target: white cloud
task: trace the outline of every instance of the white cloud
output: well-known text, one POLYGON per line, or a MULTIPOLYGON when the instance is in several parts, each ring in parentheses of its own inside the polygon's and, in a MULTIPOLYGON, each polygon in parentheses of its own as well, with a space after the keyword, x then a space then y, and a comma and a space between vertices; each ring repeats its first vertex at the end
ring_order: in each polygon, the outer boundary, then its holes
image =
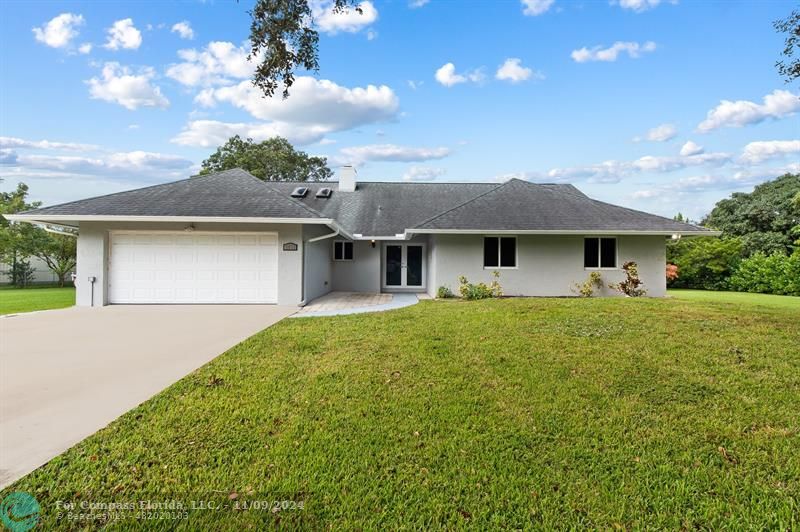
POLYGON ((93 47, 94 46, 90 43, 82 43, 78 48, 78 52, 85 55, 90 53, 93 47))
POLYGON ((623 161, 611 160, 591 165, 561 168, 553 168, 544 175, 549 179, 556 181, 586 180, 597 183, 616 183, 627 177, 644 173, 665 173, 692 167, 711 166, 719 166, 732 162, 732 155, 728 153, 716 152, 705 154, 699 154, 687 156, 645 156, 632 161, 623 161))
POLYGON ((180 156, 141 151, 132 151, 130 152, 114 152, 91 157, 48 155, 21 155, 17 158, 16 165, 27 169, 52 171, 83 174, 96 174, 114 170, 130 173, 151 170, 158 171, 181 170, 186 169, 192 166, 193 162, 180 156))
POLYGON ((433 181, 447 172, 444 168, 427 167, 417 166, 411 166, 402 177, 403 181, 412 182, 418 182, 433 181))
POLYGON ((764 103, 760 104, 751 101, 743 100, 733 101, 723 100, 713 109, 708 112, 706 119, 699 124, 697 128, 699 132, 708 132, 723 127, 739 127, 759 123, 769 118, 778 119, 792 115, 800 110, 800 97, 785 90, 776 90, 762 98, 764 103))
POLYGON ((36 40, 50 47, 57 48, 64 48, 68 46, 75 37, 79 34, 78 27, 83 25, 85 21, 82 15, 78 15, 71 13, 62 13, 52 19, 42 26, 32 28, 36 40))
POLYGON ((690 140, 685 143, 682 147, 680 151, 680 156, 689 156, 696 155, 704 153, 704 148, 690 140))
POLYGON ((194 32, 191 26, 190 22, 185 20, 174 24, 171 29, 171 32, 179 34, 180 38, 189 40, 194 39, 194 32))
MULTIPOLYGON (((677 129, 673 124, 665 123, 649 130, 645 137, 646 140, 656 142, 663 142, 673 139, 677 134, 677 129)), ((641 141, 641 137, 636 137, 633 141, 641 141)))
POLYGON ((521 0, 521 2, 524 7, 523 14, 529 16, 537 16, 543 14, 549 10, 553 4, 555 0, 521 0))
POLYGON ((378 36, 378 32, 372 29, 369 29, 366 34, 367 40, 371 41, 376 39, 378 36))
POLYGON ((107 29, 108 39, 104 47, 111 50, 128 49, 137 50, 142 42, 142 36, 140 31, 135 27, 131 18, 127 18, 115 21, 111 27, 107 29))
POLYGON ((0 149, 7 149, 11 148, 22 149, 35 149, 73 151, 87 151, 96 150, 99 146, 89 144, 62 142, 56 142, 45 140, 34 141, 13 137, 6 137, 4 136, 0 138, 0 149))
POLYGON ((753 164, 762 162, 769 159, 780 157, 790 154, 800 153, 800 140, 786 140, 780 141, 776 140, 774 141, 758 141, 748 143, 744 148, 741 158, 742 162, 753 164))
POLYGON ((178 50, 178 55, 184 62, 168 66, 166 72, 167 76, 186 86, 202 86, 229 83, 233 80, 248 79, 252 77, 255 65, 247 59, 249 51, 232 43, 223 41, 212 41, 203 50, 189 49, 178 50))
POLYGON ((472 71, 461 74, 456 73, 456 69, 454 64, 450 62, 437 69, 435 76, 436 81, 447 87, 451 87, 457 84, 468 82, 478 83, 484 80, 485 76, 482 69, 476 69, 472 71))
POLYGON ((341 149, 339 158, 354 164, 362 164, 369 161, 386 161, 415 162, 441 159, 447 157, 451 152, 449 148, 443 147, 437 147, 433 148, 401 146, 392 144, 375 144, 369 145, 349 147, 341 149))
POLYGON ((172 138, 171 142, 181 145, 207 148, 221 146, 231 137, 235 135, 260 141, 276 136, 280 136, 297 145, 311 144, 322 140, 327 132, 313 126, 305 127, 301 125, 288 124, 284 122, 256 123, 233 123, 210 120, 195 120, 189 122, 179 134, 172 138))
MULTIPOLYGON (((620 0, 616 1, 612 1, 611 4, 618 4, 621 8, 631 10, 638 13, 654 8, 661 4, 665 0, 620 0)), ((666 3, 677 4, 677 0, 667 0, 666 3)))
POLYGON ((104 64, 101 78, 94 77, 85 82, 88 84, 91 98, 98 99, 119 104, 130 110, 134 110, 140 107, 154 107, 165 108, 169 106, 169 101, 161 92, 160 88, 149 83, 155 77, 155 71, 149 67, 141 69, 137 74, 132 73, 130 69, 114 62, 109 62, 104 64))
POLYGON ((605 48, 601 46, 595 46, 590 49, 586 47, 572 51, 571 56, 574 61, 580 63, 591 61, 611 62, 616 61, 619 55, 626 52, 630 58, 639 58, 642 54, 655 51, 657 44, 652 41, 648 41, 642 44, 635 42, 629 42, 617 41, 611 47, 605 48))
POLYGON ((370 1, 361 2, 358 6, 362 12, 360 14, 354 7, 349 7, 336 13, 333 8, 333 2, 330 0, 312 0, 310 4, 313 18, 317 27, 321 32, 333 35, 340 32, 355 33, 375 22, 378 18, 378 11, 370 1))
POLYGON ((427 4, 428 4, 430 0, 409 0, 408 4, 410 8, 415 9, 422 7, 427 4))
POLYGON ((315 142, 328 133, 350 129, 363 125, 387 121, 396 117, 400 102, 393 90, 386 85, 347 88, 328 80, 320 80, 307 76, 299 76, 294 81, 291 98, 284 99, 280 96, 281 90, 276 91, 276 96, 265 98, 260 90, 254 87, 250 81, 243 81, 236 85, 217 88, 210 88, 200 93, 196 99, 199 103, 208 106, 223 102, 245 110, 257 119, 271 121, 271 128, 288 133, 295 139, 302 139, 302 143, 315 142))
POLYGON ((424 83, 424 81, 408 80, 407 79, 407 84, 412 90, 416 90, 421 87, 424 83))
POLYGON ((18 154, 12 150, 0 149, 0 165, 16 165, 18 160, 18 154))
POLYGON ((530 68, 522 66, 520 58, 508 58, 498 69, 495 75, 496 79, 509 81, 512 83, 518 83, 529 79, 532 77, 535 79, 543 79, 544 77, 541 73, 535 72, 530 68))

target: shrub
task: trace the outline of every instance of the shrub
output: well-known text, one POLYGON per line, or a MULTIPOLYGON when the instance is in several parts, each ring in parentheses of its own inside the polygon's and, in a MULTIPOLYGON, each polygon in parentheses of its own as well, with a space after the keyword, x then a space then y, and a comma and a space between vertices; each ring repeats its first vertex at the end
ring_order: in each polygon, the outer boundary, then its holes
POLYGON ((800 295, 800 251, 795 251, 790 257, 778 252, 768 255, 758 252, 741 262, 738 268, 731 277, 730 282, 732 288, 739 291, 788 295, 800 295))
POLYGON ((676 288, 690 288, 712 290, 725 290, 729 288, 728 279, 736 269, 742 257, 742 241, 736 238, 700 237, 668 242, 667 247, 667 262, 676 265, 681 276, 668 281, 668 286, 676 288))
POLYGON ((470 283, 465 276, 459 276, 459 292, 462 298, 468 300, 476 300, 497 297, 501 297, 503 293, 499 280, 500 273, 496 270, 492 272, 493 280, 489 285, 482 282, 476 284, 470 283))
POLYGON ((623 264, 622 268, 626 276, 622 282, 609 285, 609 288, 615 289, 629 297, 638 297, 646 294, 646 290, 639 287, 643 284, 638 275, 638 267, 636 262, 632 261, 628 261, 623 264))
POLYGON ((441 285, 437 290, 437 298, 442 299, 450 298, 454 297, 454 295, 450 288, 447 286, 441 285))
POLYGON ((582 297, 592 297, 595 289, 598 289, 602 287, 602 279, 600 273, 595 271, 590 273, 588 278, 582 283, 575 283, 573 287, 572 291, 582 297))
POLYGON ((677 265, 673 264, 666 264, 666 278, 668 282, 673 281, 679 277, 679 269, 677 265))

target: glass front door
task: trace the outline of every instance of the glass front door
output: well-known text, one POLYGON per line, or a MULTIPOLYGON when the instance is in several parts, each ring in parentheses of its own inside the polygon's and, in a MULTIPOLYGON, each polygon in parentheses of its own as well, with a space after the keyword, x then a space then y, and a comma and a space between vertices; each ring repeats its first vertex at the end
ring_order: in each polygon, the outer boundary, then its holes
POLYGON ((424 264, 425 260, 424 245, 420 244, 386 244, 384 254, 384 286, 388 288, 424 288, 424 264))

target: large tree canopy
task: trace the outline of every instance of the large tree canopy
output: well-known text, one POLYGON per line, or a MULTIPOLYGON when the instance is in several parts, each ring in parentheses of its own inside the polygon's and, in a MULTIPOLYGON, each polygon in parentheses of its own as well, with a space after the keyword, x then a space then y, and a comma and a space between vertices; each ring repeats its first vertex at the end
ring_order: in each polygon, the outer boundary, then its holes
POLYGON ((238 135, 231 138, 202 163, 201 175, 241 167, 260 179, 267 181, 321 181, 331 178, 333 173, 327 165, 327 158, 311 156, 304 152, 297 150, 284 138, 276 137, 257 143, 252 139, 241 139, 238 135))
POLYGON ((757 186, 752 193, 733 193, 730 198, 720 200, 702 224, 722 231, 724 235, 741 237, 744 255, 748 256, 758 251, 768 255, 774 252, 790 253, 793 248, 793 243, 796 238, 793 230, 800 222, 800 206, 793 200, 800 191, 800 175, 788 174, 757 186))
MULTIPOLYGON (((312 71, 319 70, 318 53, 319 34, 314 27, 313 15, 308 0, 257 0, 253 9, 250 13, 252 18, 250 33, 251 50, 250 59, 257 58, 261 60, 256 69, 252 83, 261 89, 265 96, 272 96, 277 88, 282 85, 284 98, 288 97, 290 88, 294 81, 294 71, 299 68, 312 71)), ((333 0, 331 7, 335 13, 351 9, 361 14, 361 9, 355 0, 333 0)))

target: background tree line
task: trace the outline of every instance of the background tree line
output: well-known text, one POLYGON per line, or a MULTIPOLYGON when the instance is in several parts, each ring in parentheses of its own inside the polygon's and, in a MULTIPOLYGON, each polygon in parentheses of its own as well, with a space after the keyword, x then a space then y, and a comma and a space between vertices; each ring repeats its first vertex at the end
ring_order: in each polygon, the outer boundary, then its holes
MULTIPOLYGON (((700 224, 723 232, 721 237, 690 238, 670 242, 667 247, 667 262, 678 267, 677 277, 668 281, 670 287, 757 292, 800 296, 800 174, 787 174, 757 186, 752 193, 736 193, 718 202, 708 216, 700 224)), ((679 214, 676 219, 684 218, 679 214)))

